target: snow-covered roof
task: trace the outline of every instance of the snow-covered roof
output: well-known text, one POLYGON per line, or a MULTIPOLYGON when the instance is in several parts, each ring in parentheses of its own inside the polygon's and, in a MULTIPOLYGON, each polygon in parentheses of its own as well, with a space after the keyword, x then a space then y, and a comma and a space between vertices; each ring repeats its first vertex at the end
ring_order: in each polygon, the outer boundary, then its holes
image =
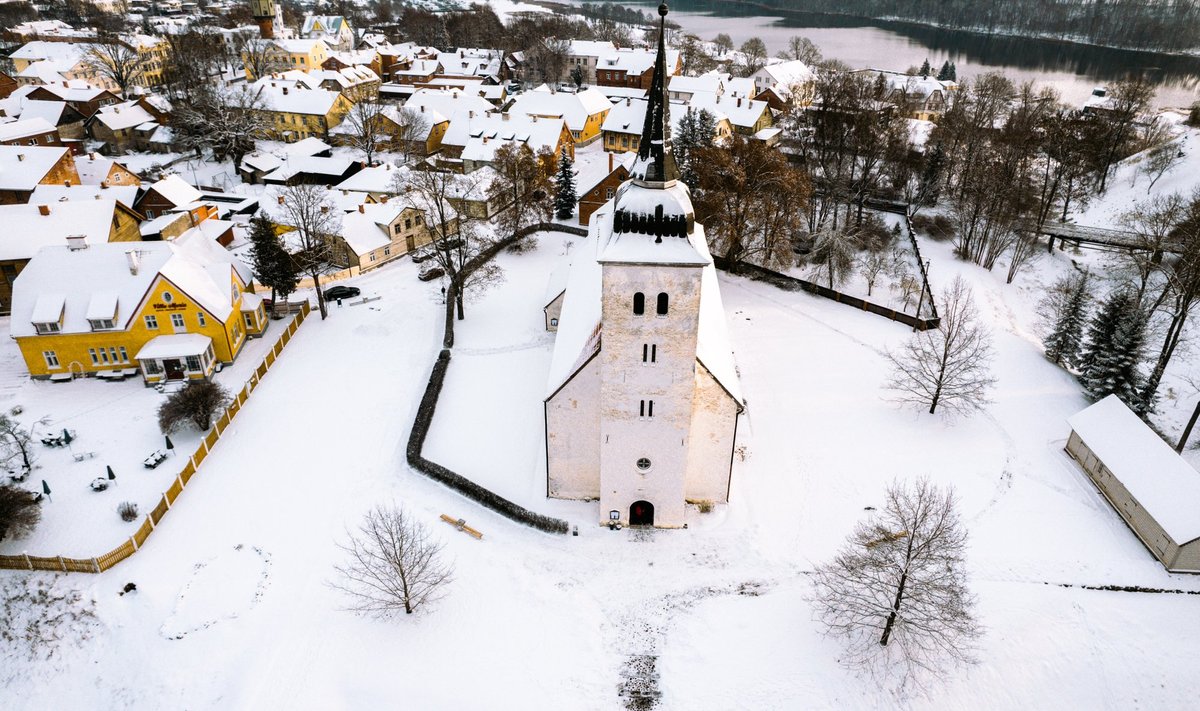
MULTIPOLYGON (((118 293, 114 290, 101 290, 93 293, 88 303, 85 316, 88 320, 113 319, 117 313, 118 293)), ((34 320, 37 321, 37 309, 35 305, 34 320)))
MULTIPOLYGON (((615 103, 602 125, 602 131, 629 134, 640 135, 643 129, 646 109, 648 101, 644 99, 629 99, 615 103)), ((670 117, 673 133, 677 135, 679 128, 679 122, 686 113, 689 107, 688 103, 672 101, 670 108, 670 117)), ((725 113, 716 108, 715 101, 708 109, 718 123, 726 117, 725 113)), ((697 110, 704 107, 697 106, 697 110)))
POLYGON ((597 41, 571 40, 568 50, 568 56, 577 57, 604 57, 615 53, 617 49, 614 43, 610 41, 597 41))
POLYGON ((198 201, 203 197, 199 190, 189 184, 177 175, 173 174, 165 177, 149 186, 147 190, 152 190, 177 207, 198 201))
POLYGON ((594 89, 602 93, 615 103, 619 101, 623 101, 627 99, 642 100, 646 98, 648 92, 644 89, 636 87, 618 86, 598 86, 594 89))
POLYGON ((729 75, 716 71, 712 71, 698 76, 677 75, 670 78, 668 88, 669 93, 691 94, 700 91, 719 93, 724 92, 724 82, 729 79, 729 75))
POLYGON ((297 85, 287 86, 285 82, 262 79, 254 85, 255 91, 251 95, 259 95, 266 110, 275 112, 324 116, 329 113, 342 94, 338 92, 321 88, 301 88, 297 85))
MULTIPOLYGON (((614 52, 599 58, 596 66, 597 70, 623 71, 629 74, 640 75, 653 68, 656 58, 656 51, 648 49, 620 48, 614 52)), ((666 68, 668 77, 674 74, 679 58, 679 52, 675 50, 666 50, 666 68)))
POLYGON ((200 355, 206 352, 211 343, 211 337, 197 333, 181 333, 156 336, 145 344, 134 356, 136 360, 149 359, 179 358, 200 355))
POLYGON ((578 194, 582 196, 594 189, 596 185, 606 178, 614 171, 623 166, 626 170, 631 168, 637 157, 636 153, 629 151, 615 155, 609 154, 612 158, 611 170, 608 161, 593 161, 586 163, 580 162, 576 164, 577 169, 576 182, 578 189, 578 194))
POLYGON ((8 141, 55 131, 57 127, 41 118, 29 118, 0 124, 0 141, 8 141))
POLYGON ((335 36, 343 30, 348 28, 344 17, 339 15, 306 15, 301 30, 301 35, 308 37, 319 38, 327 36, 335 36))
MULTIPOLYGON (((579 245, 574 262, 570 266, 547 387, 547 397, 559 389, 600 347, 602 281, 603 273, 599 256, 607 250, 612 237, 613 201, 593 213, 589 228, 589 239, 579 245)), ((742 399, 715 268, 712 264, 702 226, 696 224, 692 246, 695 252, 709 263, 702 268, 699 322, 696 357, 740 404, 742 399)), ((626 237, 641 238, 653 248, 665 247, 671 239, 679 242, 692 241, 666 237, 662 243, 654 244, 654 237, 646 235, 625 235, 626 237)))
POLYGON ((82 80, 74 80, 59 84, 48 84, 37 88, 51 93, 64 101, 73 102, 89 102, 101 98, 103 94, 108 93, 106 89, 94 86, 82 80))
POLYGON ((70 150, 62 147, 18 146, 0 146, 0 190, 32 190, 70 150))
POLYGON ((386 246, 391 243, 389 227, 406 208, 403 204, 391 202, 385 204, 376 203, 360 205, 358 209, 348 213, 343 217, 341 235, 346 244, 358 255, 364 255, 372 251, 386 246))
POLYGON ((53 101, 26 99, 21 103, 19 116, 24 120, 41 119, 54 126, 59 126, 68 104, 64 101, 53 101))
POLYGON ((148 122, 155 122, 156 118, 134 100, 101 107, 93 117, 110 129, 115 131, 135 127, 148 122))
POLYGON ((340 176, 346 173, 356 161, 350 159, 335 157, 301 156, 290 156, 271 172, 263 177, 263 181, 278 182, 285 182, 297 175, 306 174, 333 176, 340 176))
POLYGON ((468 114, 459 113, 452 117, 450 125, 443 137, 443 145, 463 146, 462 159, 480 162, 490 162, 496 153, 504 144, 521 143, 526 145, 535 153, 545 148, 556 149, 565 124, 562 118, 542 118, 526 115, 503 114, 494 111, 482 115, 476 114, 472 117, 468 114))
POLYGON ((76 168, 82 184, 87 185, 98 185, 107 179, 111 172, 114 164, 124 168, 120 163, 111 158, 94 153, 84 157, 76 157, 76 168))
POLYGON ((609 111, 614 104, 603 94, 592 87, 577 93, 545 91, 536 90, 520 94, 508 109, 509 114, 537 115, 546 117, 559 116, 565 120, 569 129, 573 131, 582 131, 589 117, 609 111))
POLYGON ((318 51, 319 48, 324 50, 327 55, 328 47, 322 39, 316 38, 292 38, 290 39, 276 39, 268 40, 268 42, 285 52, 291 54, 312 54, 318 51))
POLYGON ((707 110, 715 115, 720 114, 728 118, 733 126, 749 128, 754 126, 764 113, 770 109, 765 101, 758 101, 738 96, 727 95, 723 96, 707 92, 697 92, 692 95, 689 106, 697 110, 707 110))
POLYGON ((110 186, 106 187, 96 184, 73 185, 69 186, 57 184, 40 184, 34 188, 29 199, 29 205, 53 205, 60 202, 81 201, 91 201, 109 199, 115 200, 130 208, 135 204, 137 195, 138 187, 133 185, 110 186))
POLYGON ((816 75, 808 64, 800 60, 789 60, 768 64, 760 69, 752 76, 756 80, 760 80, 764 84, 778 84, 788 87, 813 81, 816 75))
POLYGON ((68 42, 40 41, 31 41, 21 46, 10 55, 10 59, 31 60, 53 60, 61 62, 68 62, 68 68, 83 60, 91 48, 91 44, 68 42))
POLYGON ((15 337, 34 335, 35 309, 39 308, 40 295, 61 293, 64 297, 62 328, 63 333, 83 333, 91 330, 86 317, 95 294, 117 294, 117 328, 125 328, 152 284, 159 275, 176 285, 216 318, 223 321, 234 311, 230 286, 235 272, 246 285, 251 279, 250 270, 232 254, 201 235, 165 242, 140 242, 90 243, 86 249, 69 249, 66 244, 43 247, 20 273, 13 285, 11 335, 15 337), (139 266, 135 275, 129 265, 134 258, 139 266))
POLYGON ((1143 509, 1180 545, 1200 537, 1200 474, 1189 465, 1136 416, 1116 395, 1110 395, 1068 419, 1068 423, 1088 447, 1122 484, 1143 509))
POLYGON ((404 171, 389 163, 385 163, 381 165, 366 167, 336 185, 336 189, 347 191, 359 191, 377 194, 394 193, 393 183, 394 177, 404 171))
POLYGON ((419 111, 423 106, 428 110, 432 110, 444 117, 453 117, 460 111, 468 115, 470 111, 474 111, 476 115, 482 115, 496 108, 483 98, 472 92, 463 90, 422 88, 415 91, 404 106, 419 111))

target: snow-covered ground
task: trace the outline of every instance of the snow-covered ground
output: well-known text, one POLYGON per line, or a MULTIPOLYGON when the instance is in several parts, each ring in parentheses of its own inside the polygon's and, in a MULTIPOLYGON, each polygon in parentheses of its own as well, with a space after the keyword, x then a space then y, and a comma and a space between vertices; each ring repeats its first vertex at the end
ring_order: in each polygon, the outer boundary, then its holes
MULTIPOLYGON (((550 536, 513 524, 411 471, 404 463, 404 445, 440 339, 439 285, 416 281, 414 265, 406 260, 351 281, 381 300, 333 310, 327 322, 309 318, 145 549, 109 572, 59 581, 95 599, 96 623, 59 644, 53 661, 31 661, 19 648, 0 648, 4 708, 504 708, 620 709, 618 686, 630 666, 654 658, 662 709, 1025 708, 1191 708, 1198 597, 1089 591, 1057 584, 1115 584, 1200 590, 1200 578, 1165 574, 1063 451, 1067 417, 1087 405, 1073 379, 1044 360, 1032 328, 1037 298, 1070 257, 1059 252, 1005 287, 1002 277, 952 259, 949 244, 922 243, 938 284, 964 274, 995 337, 996 402, 980 415, 951 422, 894 406, 885 399, 883 351, 910 336, 904 326, 820 298, 722 274, 721 285, 748 408, 738 435, 746 457, 735 466, 731 505, 694 517, 688 531, 611 531, 594 526, 596 504, 545 500, 540 416, 552 338, 542 330, 541 306, 549 270, 565 259, 575 238, 543 234, 536 252, 498 257, 509 278, 467 310, 426 454, 541 512, 569 518, 580 536, 550 536), (969 566, 985 632, 978 666, 917 698, 899 700, 838 666, 839 643, 819 636, 806 596, 808 569, 830 556, 890 480, 924 475, 957 488, 971 539, 969 566), (328 583, 341 556, 336 544, 373 504, 400 501, 442 540, 457 572, 448 596, 431 611, 387 622, 355 617, 328 583), (438 521, 439 513, 463 518, 486 535, 479 542, 438 521), (138 591, 117 595, 132 580, 138 591)), ((0 595, 24 581, 27 573, 0 570, 0 595)), ((109 415, 100 410, 74 424, 83 434, 109 415)))

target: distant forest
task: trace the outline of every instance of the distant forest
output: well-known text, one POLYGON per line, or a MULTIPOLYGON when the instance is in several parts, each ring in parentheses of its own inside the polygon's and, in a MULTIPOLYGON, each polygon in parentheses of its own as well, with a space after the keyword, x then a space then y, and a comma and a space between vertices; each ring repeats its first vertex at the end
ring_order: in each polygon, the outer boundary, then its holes
POLYGON ((751 3, 791 10, 847 15, 875 19, 892 18, 949 28, 1067 39, 1120 48, 1178 52, 1200 50, 1200 0, 747 0, 751 3))

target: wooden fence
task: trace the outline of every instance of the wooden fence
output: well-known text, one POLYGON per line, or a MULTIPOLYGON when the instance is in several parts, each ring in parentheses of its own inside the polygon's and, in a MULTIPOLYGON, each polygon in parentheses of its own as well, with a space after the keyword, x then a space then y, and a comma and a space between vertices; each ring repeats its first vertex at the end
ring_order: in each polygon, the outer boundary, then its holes
POLYGON ((310 313, 311 307, 305 301, 303 307, 288 325, 275 344, 207 434, 202 440, 181 471, 133 535, 112 551, 95 557, 82 559, 59 556, 45 557, 24 555, 12 556, 0 556, 0 569, 43 570, 67 572, 98 573, 111 568, 140 549, 174 504, 190 481, 198 473, 202 463, 218 442, 223 432, 227 429, 259 383, 273 365, 300 325, 310 313))

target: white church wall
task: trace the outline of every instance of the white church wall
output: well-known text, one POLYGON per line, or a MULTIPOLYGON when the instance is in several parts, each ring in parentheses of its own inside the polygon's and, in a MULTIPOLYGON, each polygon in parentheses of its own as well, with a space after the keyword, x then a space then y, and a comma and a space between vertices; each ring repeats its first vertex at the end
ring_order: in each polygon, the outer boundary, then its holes
POLYGON ((687 500, 692 502, 707 501, 727 503, 729 480, 733 454, 738 405, 707 369, 698 363, 696 378, 696 390, 692 420, 685 494, 687 500))
POLYGON ((562 387, 546 405, 548 493, 551 497, 571 499, 594 499, 600 495, 599 410, 600 372, 599 359, 593 358, 586 366, 562 387))

